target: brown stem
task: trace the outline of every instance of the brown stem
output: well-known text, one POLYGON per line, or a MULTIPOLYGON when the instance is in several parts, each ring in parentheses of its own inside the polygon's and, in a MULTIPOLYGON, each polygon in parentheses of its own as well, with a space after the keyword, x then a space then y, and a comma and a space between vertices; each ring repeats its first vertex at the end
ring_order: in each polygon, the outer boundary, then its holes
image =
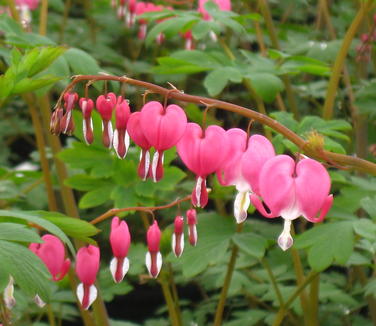
POLYGON ((118 213, 130 211, 152 212, 156 210, 160 210, 172 207, 181 203, 182 202, 187 201, 191 199, 191 195, 189 195, 181 199, 178 199, 166 205, 161 206, 149 207, 129 207, 116 209, 116 208, 110 210, 91 221, 90 223, 94 225, 107 219, 118 214, 118 213))
MULTIPOLYGON (((315 159, 320 159, 324 161, 329 160, 339 165, 346 166, 347 168, 371 174, 376 176, 376 164, 369 161, 348 155, 334 153, 321 149, 314 148, 311 146, 307 146, 308 143, 298 135, 272 118, 244 107, 238 105, 215 99, 198 96, 189 95, 185 93, 175 92, 170 94, 170 98, 186 102, 200 104, 204 103, 213 105, 218 109, 222 109, 239 114, 249 119, 253 119, 281 134, 286 138, 292 142, 307 155, 315 159)), ((104 75, 79 75, 74 77, 72 82, 68 85, 59 98, 57 105, 61 102, 64 93, 74 88, 77 83, 90 80, 95 81, 111 80, 121 82, 148 89, 163 96, 169 91, 169 89, 147 82, 123 76, 123 77, 104 75)))
POLYGON ((48 12, 48 0, 42 0, 42 2, 40 12, 39 30, 39 34, 42 35, 46 35, 47 30, 48 12))

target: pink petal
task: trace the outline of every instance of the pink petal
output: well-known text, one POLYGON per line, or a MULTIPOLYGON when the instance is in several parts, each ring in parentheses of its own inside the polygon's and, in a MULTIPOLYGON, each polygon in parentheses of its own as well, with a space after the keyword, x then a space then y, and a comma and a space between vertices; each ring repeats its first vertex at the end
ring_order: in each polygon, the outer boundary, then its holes
POLYGON ((265 137, 261 135, 254 135, 250 137, 248 143, 248 147, 243 156, 242 155, 241 170, 243 176, 250 185, 254 193, 260 194, 260 190, 259 183, 260 173, 264 164, 271 158, 275 156, 275 152, 273 146, 269 140, 265 137))
POLYGON ((159 228, 158 224, 156 220, 154 220, 154 222, 149 228, 147 232, 147 244, 150 252, 158 252, 159 250, 160 243, 161 237, 161 232, 159 228))
MULTIPOLYGON (((329 205, 328 198, 331 182, 329 175, 323 165, 316 161, 311 159, 303 159, 297 163, 296 170, 296 174, 297 176, 295 180, 296 188, 296 194, 299 207, 305 217, 309 220, 316 220, 316 216, 324 206, 324 204, 329 205)), ((326 212, 327 212, 330 207, 326 207, 326 212)), ((321 217, 323 219, 326 213, 321 217)))
POLYGON ((142 131, 140 123, 140 112, 135 112, 130 115, 127 125, 127 130, 130 136, 134 143, 144 149, 148 150, 151 146, 142 131))
POLYGON ((127 223, 124 221, 120 221, 119 217, 113 217, 111 225, 110 242, 112 250, 115 257, 119 258, 123 258, 127 256, 131 241, 131 236, 128 227, 127 223))
POLYGON ((183 109, 177 105, 169 105, 164 111, 162 104, 156 101, 152 101, 145 104, 142 109, 140 120, 142 131, 150 144, 160 151, 166 150, 174 146, 180 139, 183 135, 185 131, 187 123, 187 118, 183 109))
MULTIPOLYGON (((267 161, 262 168, 259 180, 260 194, 263 200, 271 212, 270 216, 279 216, 283 210, 292 206, 295 201, 295 187, 293 175, 294 173, 295 163, 293 159, 286 155, 278 155, 267 161)), ((259 211, 264 215, 263 210, 259 211)), ((261 208, 260 205, 256 208, 261 208)), ((251 197, 251 199, 255 197, 251 197)))
POLYGON ((80 248, 77 253, 76 260, 76 266, 75 270, 78 277, 84 285, 91 285, 95 283, 97 273, 99 269, 100 259, 100 252, 98 247, 92 245, 88 245, 90 246, 80 248))

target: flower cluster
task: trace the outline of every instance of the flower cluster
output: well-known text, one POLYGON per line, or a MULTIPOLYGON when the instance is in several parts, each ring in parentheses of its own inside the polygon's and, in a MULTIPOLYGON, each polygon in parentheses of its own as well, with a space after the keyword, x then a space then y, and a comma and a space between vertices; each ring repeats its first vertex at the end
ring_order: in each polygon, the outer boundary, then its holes
MULTIPOLYGON (((127 152, 131 138, 141 149, 138 173, 143 180, 150 178, 157 183, 163 176, 163 152, 176 145, 178 155, 189 170, 196 175, 196 182, 191 196, 192 206, 204 208, 208 202, 208 193, 205 181, 209 175, 215 173, 220 184, 224 186, 235 186, 237 191, 234 203, 234 215, 237 223, 242 223, 247 217, 248 208, 251 202, 263 216, 270 218, 280 216, 285 220, 284 229, 278 239, 279 246, 285 251, 294 243, 290 234, 291 221, 301 216, 314 223, 322 221, 331 206, 333 198, 330 194, 330 178, 324 166, 318 162, 309 158, 303 158, 297 162, 285 155, 276 155, 273 146, 269 140, 261 135, 248 136, 246 132, 238 128, 226 130, 219 126, 213 125, 203 129, 198 124, 189 122, 183 109, 176 104, 164 105, 156 101, 147 102, 139 111, 131 113, 128 101, 112 93, 97 97, 96 108, 102 119, 102 141, 105 146, 114 148, 119 158, 123 159, 127 152), (116 128, 114 133, 111 120, 115 114, 116 128)), ((93 135, 91 115, 95 103, 86 97, 79 100, 77 93, 65 93, 64 98, 64 109, 58 107, 52 115, 51 129, 56 135, 61 132, 71 134, 74 127, 72 117, 73 106, 78 100, 83 116, 83 134, 88 145, 93 141, 93 135)), ((175 245, 179 249, 179 241, 175 245)))
MULTIPOLYGON (((134 0, 112 0, 112 7, 116 8, 118 20, 124 20, 126 27, 132 27, 137 22, 139 26, 138 37, 141 41, 145 39, 147 33, 148 19, 138 17, 144 14, 151 12, 157 12, 165 10, 172 10, 173 8, 160 5, 155 5, 154 3, 134 0)), ((181 34, 181 36, 185 41, 185 49, 190 50, 195 48, 192 32, 189 30, 181 34)), ((201 15, 204 20, 211 20, 212 18, 205 8, 205 5, 209 0, 199 0, 197 10, 201 15)), ((231 0, 215 0, 212 2, 216 3, 220 10, 227 11, 231 11, 231 0)), ((165 38, 163 33, 159 33, 156 38, 157 44, 161 44, 165 38)), ((170 18, 169 17, 157 20, 158 23, 170 18)), ((215 34, 211 33, 212 39, 216 40, 215 34)))
MULTIPOLYGON (((81 304, 83 309, 88 309, 97 297, 97 290, 95 284, 100 265, 100 251, 98 247, 93 245, 88 245, 79 249, 76 256, 75 272, 80 282, 76 290, 76 294, 81 304)), ((115 283, 120 283, 129 270, 130 263, 127 257, 131 242, 131 235, 127 223, 119 219, 119 217, 114 217, 111 224, 110 243, 113 255, 114 256, 110 263, 110 271, 115 283)), ((33 252, 41 259, 48 269, 51 275, 53 281, 61 281, 67 273, 71 265, 71 261, 65 257, 66 255, 64 246, 60 239, 50 234, 47 234, 42 237, 43 243, 34 243, 30 244, 29 249, 33 252)), ((161 231, 156 220, 152 223, 147 232, 146 239, 148 250, 146 253, 145 262, 150 277, 157 278, 162 268, 162 256, 160 252, 161 231)), ((181 216, 176 216, 174 223, 174 229, 171 243, 172 249, 176 257, 180 257, 184 249, 184 218, 181 216)), ((188 236, 190 244, 194 247, 197 243, 197 232, 196 228, 197 220, 196 212, 193 208, 187 211, 188 236)), ((15 300, 13 296, 13 278, 10 278, 9 284, 4 291, 4 301, 10 310, 15 304, 15 300)), ((42 308, 45 304, 41 298, 36 294, 34 301, 42 308)))

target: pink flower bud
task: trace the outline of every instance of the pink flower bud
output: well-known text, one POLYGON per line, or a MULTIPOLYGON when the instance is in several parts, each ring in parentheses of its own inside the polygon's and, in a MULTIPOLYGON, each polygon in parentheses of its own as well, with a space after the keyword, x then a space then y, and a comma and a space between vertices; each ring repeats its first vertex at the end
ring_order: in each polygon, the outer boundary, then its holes
POLYGON ((72 113, 74 106, 78 99, 78 94, 76 93, 70 93, 68 92, 64 94, 64 102, 65 100, 64 106, 66 111, 61 120, 60 127, 62 133, 70 135, 73 134, 74 130, 74 125, 72 113))
POLYGON ((122 99, 123 98, 119 96, 115 111, 116 123, 116 129, 114 133, 113 146, 119 158, 123 159, 126 156, 130 141, 128 133, 126 129, 128 120, 130 115, 130 109, 127 101, 122 99))
POLYGON ((147 232, 147 238, 148 252, 146 253, 146 257, 145 262, 150 275, 154 278, 158 278, 157 277, 161 269, 162 263, 162 256, 159 250, 160 248, 161 232, 155 219, 154 222, 149 228, 147 232))
POLYGON ((60 135, 61 131, 61 121, 63 117, 64 113, 63 108, 59 107, 52 112, 50 122, 50 132, 55 135, 60 135))
POLYGON ((105 147, 110 148, 112 143, 113 132, 111 120, 113 111, 115 107, 117 102, 116 95, 113 93, 109 93, 106 95, 101 95, 97 98, 96 103, 96 107, 102 119, 102 141, 105 147))
POLYGON ((186 212, 188 228, 189 241, 192 246, 196 246, 198 238, 197 233, 197 227, 196 229, 197 221, 197 214, 195 209, 190 209, 186 212))
POLYGON ((115 282, 118 283, 122 281, 125 275, 129 269, 129 261, 127 257, 129 248, 130 247, 131 237, 126 221, 122 221, 117 217, 113 217, 111 225, 110 242, 112 250, 114 257, 111 261, 110 266, 111 273, 115 282))
POLYGON ((180 257, 182 255, 184 248, 184 218, 181 216, 176 216, 175 220, 174 221, 174 232, 172 235, 172 248, 174 253, 176 257, 180 257))
POLYGON ((97 296, 97 290, 94 285, 96 278, 97 273, 99 269, 100 259, 100 252, 98 247, 92 245, 88 245, 90 246, 80 248, 77 253, 76 262, 76 266, 75 270, 78 277, 82 283, 78 285, 76 293, 79 300, 82 306, 85 311, 94 302, 97 296))
POLYGON ((81 98, 79 101, 79 105, 81 109, 83 116, 83 134, 85 141, 88 145, 92 143, 94 139, 93 128, 92 118, 91 116, 94 105, 93 101, 90 99, 85 98, 81 98))
POLYGON ((37 255, 44 263, 48 269, 54 281, 58 281, 64 278, 70 267, 70 260, 65 258, 65 248, 61 240, 53 235, 47 234, 42 237, 43 243, 30 243, 29 249, 37 255))

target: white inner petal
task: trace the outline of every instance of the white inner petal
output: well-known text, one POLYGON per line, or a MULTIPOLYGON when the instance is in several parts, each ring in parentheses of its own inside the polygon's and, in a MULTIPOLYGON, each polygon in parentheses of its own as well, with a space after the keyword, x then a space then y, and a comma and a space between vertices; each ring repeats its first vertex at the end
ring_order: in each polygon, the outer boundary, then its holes
POLYGON ((145 153, 145 162, 144 167, 145 165, 144 176, 144 180, 146 180, 150 166, 150 153, 148 149, 145 153))
POLYGON ((108 127, 109 143, 109 148, 111 148, 112 141, 113 137, 113 130, 111 121, 109 121, 108 123, 108 127))
POLYGON ((201 201, 200 203, 201 195, 201 190, 202 178, 200 177, 198 177, 196 183, 195 193, 197 205, 197 207, 200 207, 201 201))
POLYGON ((286 251, 288 249, 293 245, 293 239, 290 233, 291 225, 291 220, 285 220, 284 223, 283 231, 282 232, 278 238, 278 244, 282 250, 286 251))
POLYGON ((38 293, 36 296, 35 294, 34 301, 40 308, 42 308, 47 304, 39 297, 38 293))
POLYGON ((157 265, 157 276, 156 274, 155 278, 158 276, 162 266, 162 256, 160 252, 158 252, 157 255, 156 259, 157 265))
POLYGON ((113 136, 113 146, 116 152, 118 157, 121 158, 121 155, 120 157, 118 149, 119 143, 119 134, 117 129, 115 129, 113 136))
POLYGON ((151 256, 149 251, 146 252, 145 260, 145 264, 149 273, 150 276, 151 274, 151 256))
POLYGON ((89 303, 88 307, 90 307, 97 297, 97 290, 95 286, 93 285, 91 285, 89 289, 89 303))
MULTIPOLYGON (((156 177, 156 173, 159 157, 159 152, 157 151, 156 150, 153 156, 152 167, 152 171, 153 181, 156 182, 157 182, 156 177)), ((145 165, 146 167, 146 164, 145 165)))
POLYGON ((247 211, 250 204, 249 192, 247 191, 245 192, 238 192, 235 198, 234 205, 234 215, 238 224, 239 224, 245 221, 247 217, 247 211))

